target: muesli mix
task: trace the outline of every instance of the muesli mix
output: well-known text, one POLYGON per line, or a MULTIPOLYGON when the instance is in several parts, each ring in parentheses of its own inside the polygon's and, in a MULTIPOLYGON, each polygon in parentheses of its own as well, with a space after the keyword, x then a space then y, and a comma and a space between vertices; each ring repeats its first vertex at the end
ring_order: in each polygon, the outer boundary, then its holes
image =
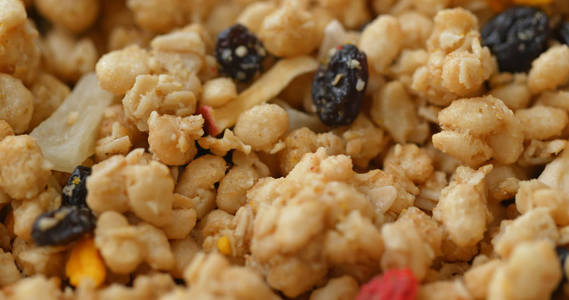
POLYGON ((437 300, 536 300, 569 298, 569 15, 569 0, 0 0, 0 299, 93 300, 122 299, 180 299, 437 300))

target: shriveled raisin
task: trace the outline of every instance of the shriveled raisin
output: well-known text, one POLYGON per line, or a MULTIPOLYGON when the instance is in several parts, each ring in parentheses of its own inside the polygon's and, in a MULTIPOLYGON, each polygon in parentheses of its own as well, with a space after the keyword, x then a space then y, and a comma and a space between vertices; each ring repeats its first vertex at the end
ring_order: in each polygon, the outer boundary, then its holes
POLYGON ((42 214, 34 222, 31 234, 34 241, 38 246, 57 245, 62 245, 78 239, 85 234, 93 231, 96 223, 96 218, 87 207, 67 206, 63 206, 55 210, 42 214))
POLYGON ((219 67, 219 72, 224 75, 231 77, 239 81, 244 82, 250 81, 258 72, 262 71, 262 63, 266 57, 267 53, 261 41, 251 32, 244 26, 240 24, 236 24, 226 29, 218 34, 216 43, 215 54, 219 67))
POLYGON ((561 42, 565 44, 569 45, 569 22, 567 21, 563 21, 565 22, 562 22, 559 28, 558 37, 561 42))
POLYGON ((483 44, 489 47, 498 60, 500 71, 505 72, 525 72, 530 69, 532 61, 547 49, 547 42, 550 35, 549 22, 547 15, 542 11, 535 8, 523 6, 515 6, 505 11, 497 16, 485 25, 481 32, 483 44))
POLYGON ((85 201, 87 194, 86 181, 87 177, 91 174, 91 168, 83 166, 77 166, 73 171, 69 177, 67 183, 62 190, 62 197, 63 201, 62 205, 81 206, 87 206, 85 201))
POLYGON ((364 94, 368 81, 368 67, 366 55, 355 46, 350 44, 346 44, 333 50, 328 62, 320 66, 313 80, 312 91, 312 98, 315 105, 318 116, 325 125, 332 126, 349 125, 355 120, 360 110, 364 94))

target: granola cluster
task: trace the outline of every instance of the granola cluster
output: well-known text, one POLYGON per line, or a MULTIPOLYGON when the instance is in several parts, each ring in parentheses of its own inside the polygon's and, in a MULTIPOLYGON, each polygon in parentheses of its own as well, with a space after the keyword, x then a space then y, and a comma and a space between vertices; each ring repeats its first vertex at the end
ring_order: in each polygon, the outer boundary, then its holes
POLYGON ((566 0, 69 0, 0 0, 0 299, 165 299, 456 299, 535 300, 569 298, 569 104, 569 6, 566 0))

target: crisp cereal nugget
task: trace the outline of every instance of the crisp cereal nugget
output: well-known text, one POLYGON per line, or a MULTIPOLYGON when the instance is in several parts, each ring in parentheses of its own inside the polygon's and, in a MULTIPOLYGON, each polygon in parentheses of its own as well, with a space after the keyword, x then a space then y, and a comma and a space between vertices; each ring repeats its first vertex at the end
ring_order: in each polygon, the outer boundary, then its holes
POLYGON ((371 69, 380 74, 384 74, 390 65, 391 65, 398 55, 401 47, 402 39, 401 27, 397 18, 390 16, 380 16, 365 27, 358 45, 361 50, 367 55, 368 61, 371 69))
POLYGON ((541 95, 537 98, 536 105, 542 105, 560 108, 568 111, 569 109, 568 101, 569 97, 569 91, 565 90, 559 90, 555 91, 546 91, 540 94, 541 95))
POLYGON ((320 147, 324 147, 330 155, 340 154, 345 152, 345 141, 340 137, 333 133, 327 133, 317 134, 305 127, 291 131, 284 139, 285 146, 284 150, 278 153, 280 162, 281 174, 288 174, 302 158, 307 153, 315 152, 320 147))
MULTIPOLYGON (((352 124, 347 129, 340 129, 335 133, 343 138, 345 145, 345 154, 350 156, 354 164, 358 167, 364 168, 368 167, 370 161, 379 155, 384 149, 388 141, 382 129, 375 126, 364 114, 360 114, 352 124)), ((317 142, 320 137, 324 137, 328 135, 322 134, 317 137, 317 142)), ((325 145, 320 143, 323 147, 325 145)))
POLYGON ((430 55, 428 63, 415 71, 413 78, 412 89, 432 103, 438 105, 447 105, 455 99, 473 94, 480 90, 484 82, 496 70, 496 63, 488 48, 481 46, 478 24, 476 17, 466 10, 459 8, 442 10, 437 14, 433 31, 427 42, 427 49, 430 55))
POLYGON ((381 265, 383 270, 398 269, 407 267, 411 269, 416 277, 420 280, 425 278, 427 270, 435 258, 435 254, 433 250, 427 242, 423 240, 419 230, 412 224, 405 222, 395 221, 397 222, 390 223, 383 225, 381 232, 385 246, 385 252, 381 258, 381 265))
POLYGON ((523 151, 523 129, 518 118, 498 99, 491 96, 481 98, 474 98, 457 100, 438 114, 438 118, 443 131, 433 135, 433 143, 435 147, 459 159, 468 165, 477 166, 492 157, 498 162, 506 164, 515 162, 523 151), (477 114, 471 114, 473 110, 477 114))
POLYGON ((20 134, 27 131, 34 111, 34 95, 24 86, 20 80, 9 75, 0 73, 0 118, 8 123, 15 133, 20 134))
POLYGON ((426 64, 428 60, 429 56, 428 52, 424 49, 415 49, 411 50, 407 49, 403 49, 399 56, 391 66, 388 73, 398 78, 398 80, 404 84, 406 88, 410 89, 412 83, 413 77, 414 72, 420 67, 426 64))
POLYGON ((127 7, 134 13, 134 17, 137 24, 144 29, 155 32, 166 32, 176 27, 184 24, 186 20, 186 11, 188 8, 184 2, 179 0, 169 0, 165 1, 161 0, 127 0, 127 7))
POLYGON ((367 2, 364 0, 318 0, 318 4, 332 14, 343 23, 346 27, 351 29, 355 29, 359 28, 368 22, 371 18, 369 11, 367 9, 367 2))
POLYGON ((426 284, 420 287, 417 297, 418 300, 431 300, 444 299, 465 300, 469 300, 473 299, 468 290, 465 286, 463 282, 459 280, 455 280, 453 281, 439 281, 426 284))
POLYGON ((41 193, 29 199, 21 200, 22 201, 15 200, 11 202, 13 217, 13 231, 14 235, 24 240, 28 241, 32 241, 31 233, 34 222, 40 214, 57 209, 61 204, 61 190, 53 178, 50 178, 48 185, 41 193))
POLYGON ((133 86, 138 75, 146 74, 151 72, 150 61, 151 57, 149 53, 145 50, 136 45, 133 45, 120 50, 116 50, 103 55, 98 61, 96 65, 96 72, 99 83, 102 88, 116 95, 123 95, 133 86))
POLYGON ((544 91, 554 89, 559 86, 564 85, 569 82, 569 47, 565 45, 552 47, 533 61, 531 70, 528 75, 528 83, 530 90, 533 94, 538 94, 544 91))
POLYGON ((97 18, 99 11, 99 1, 95 0, 68 0, 64 1, 52 0, 35 0, 34 3, 40 14, 47 19, 57 25, 63 26, 64 28, 73 32, 78 33, 87 29, 94 23, 97 18))
POLYGON ((356 280, 349 276, 343 276, 336 278, 330 279, 326 285, 313 291, 310 296, 309 300, 329 300, 327 299, 344 300, 353 299, 356 297, 358 290, 358 284, 356 280))
POLYGON ((522 126, 526 140, 534 139, 537 140, 545 140, 558 137, 569 122, 569 118, 566 111, 559 108, 538 105, 525 109, 520 109, 515 112, 516 117, 518 118, 522 126))
POLYGON ((553 188, 559 189, 565 193, 569 192, 569 178, 567 173, 569 161, 569 151, 564 151, 561 155, 547 165, 541 174, 539 175, 538 180, 553 188))
POLYGON ((442 189, 448 185, 448 183, 445 172, 435 171, 423 184, 419 186, 420 192, 417 196, 414 203, 415 206, 425 211, 432 211, 435 207, 439 200, 442 189))
POLYGON ((55 278, 48 279, 42 275, 25 278, 6 288, 3 294, 7 299, 13 300, 36 299, 57 300, 62 298, 62 293, 59 286, 59 281, 55 278))
POLYGON ((61 29, 55 28, 48 33, 43 40, 43 55, 46 68, 60 79, 67 82, 75 82, 84 75, 95 70, 95 66, 99 56, 93 40, 87 37, 79 39, 71 34, 61 29))
POLYGON ((529 241, 546 240, 555 243, 559 236, 557 228, 548 208, 535 208, 527 212, 518 218, 512 221, 501 221, 500 231, 492 240, 495 252, 504 258, 509 257, 517 245, 525 241, 529 241))
POLYGON ((168 224, 170 220, 172 212, 172 204, 174 200, 174 182, 167 167, 159 162, 153 161, 146 165, 135 165, 127 167, 124 171, 126 190, 129 201, 130 208, 137 217, 155 226, 163 226, 168 224))
POLYGON ((216 202, 218 208, 233 214, 242 206, 247 203, 246 192, 256 183, 259 178, 269 176, 270 172, 267 166, 253 153, 246 155, 235 150, 232 157, 234 165, 221 180, 217 189, 216 202))
POLYGON ((289 121, 287 112, 282 108, 275 104, 262 104, 253 107, 240 114, 236 122, 234 129, 235 135, 242 140, 245 144, 250 145, 252 150, 257 151, 263 151, 273 153, 279 139, 285 135, 289 128, 289 121))
POLYGON ((189 284, 190 288, 165 298, 169 300, 188 299, 205 299, 218 297, 230 299, 243 300, 248 299, 253 300, 260 299, 266 300, 281 299, 275 295, 258 274, 246 268, 238 266, 231 266, 228 261, 218 254, 208 254, 200 253, 194 259, 191 264, 185 269, 184 278, 189 284))
POLYGON ((126 212, 129 208, 128 198, 126 188, 124 184, 125 176, 123 171, 127 164, 125 157, 121 155, 117 155, 109 158, 97 164, 92 167, 92 173, 86 185, 89 192, 85 201, 94 212, 99 213, 110 210, 120 212, 126 212))
POLYGON ((90 293, 89 297, 95 295, 96 299, 110 299, 114 300, 125 299, 138 299, 145 300, 160 299, 175 288, 175 283, 169 275, 160 273, 152 273, 138 276, 129 288, 123 285, 113 284, 105 288, 95 291, 90 287, 86 287, 86 285, 79 285, 78 295, 79 297, 81 292, 86 293, 90 293))
POLYGON ((195 112, 196 104, 197 100, 195 95, 192 91, 188 90, 174 76, 164 74, 162 75, 138 75, 134 85, 125 95, 122 101, 125 113, 128 118, 136 124, 137 128, 141 131, 148 131, 148 119, 153 111, 163 114, 169 114, 184 117, 191 115, 195 112))
POLYGON ((465 285, 470 293, 474 299, 485 299, 487 294, 488 289, 492 279, 492 277, 496 270, 504 264, 501 261, 496 259, 494 259, 474 266, 464 274, 464 281, 465 285))
POLYGON ((320 43, 318 29, 310 11, 306 10, 300 0, 290 0, 282 3, 280 8, 265 17, 259 32, 259 37, 268 51, 274 55, 282 57, 292 57, 306 55, 312 52, 317 46, 320 43))
POLYGON ((225 156, 229 151, 233 150, 237 150, 243 153, 248 154, 252 151, 251 146, 246 144, 239 138, 235 135, 231 129, 225 129, 221 138, 216 138, 209 135, 198 139, 198 143, 202 148, 210 150, 214 154, 218 156, 225 156))
POLYGON ((402 37, 402 45, 401 45, 403 49, 408 48, 408 49, 423 48, 426 44, 427 40, 431 34, 433 26, 433 21, 428 17, 423 14, 417 12, 409 11, 411 12, 406 12, 398 16, 402 37))
POLYGON ((11 252, 5 252, 2 250, 0 250, 0 263, 2 264, 2 268, 0 270, 0 286, 3 287, 14 283, 21 279, 22 275, 18 269, 16 265, 15 260, 11 252))
POLYGON ((470 247, 476 245, 483 237, 486 227, 490 220, 490 215, 486 203, 486 189, 484 178, 492 169, 492 165, 486 165, 477 170, 474 170, 467 167, 459 167, 448 186, 441 191, 441 197, 436 207, 433 211, 433 217, 442 223, 449 236, 450 239, 460 247, 470 247))
POLYGON ((248 28, 250 31, 258 34, 261 30, 263 25, 264 18, 274 12, 278 8, 276 4, 272 2, 266 2, 260 1, 258 2, 253 2, 245 7, 237 19, 237 23, 241 24, 248 28))
POLYGON ((12 198, 17 199, 31 198, 43 191, 47 184, 50 177, 50 165, 44 159, 40 149, 34 139, 27 135, 21 135, 19 136, 9 136, 0 141, 0 188, 12 198))
POLYGON ((20 25, 26 21, 27 16, 25 8, 22 2, 17 0, 3 0, 0 4, 1 9, 0 16, 0 24, 3 24, 0 28, 0 36, 3 36, 6 32, 15 27, 20 25))
POLYGON ((555 254, 554 245, 548 241, 534 241, 521 243, 514 249, 512 254, 504 265, 498 268, 492 278, 487 295, 487 299, 493 300, 502 299, 506 300, 511 299, 547 299, 549 298, 561 279, 562 274, 556 253, 555 254))
POLYGON ((390 166, 393 165, 399 166, 405 173, 405 175, 415 183, 422 184, 430 178, 434 170, 433 161, 426 151, 413 144, 408 144, 404 145, 398 144, 390 149, 384 160, 384 169, 389 170, 390 166))
POLYGON ((117 212, 107 211, 99 216, 95 233, 95 243, 110 270, 116 273, 123 274, 132 272, 141 262, 145 261, 153 268, 160 270, 170 270, 174 265, 174 257, 172 253, 167 239, 164 233, 160 230, 146 223, 140 223, 136 226, 130 225, 125 217, 117 212), (124 253, 130 253, 125 257, 124 253))
POLYGON ((171 241, 171 248, 174 256, 175 262, 175 267, 171 271, 172 276, 176 278, 183 278, 184 270, 189 266, 192 261, 200 251, 200 247, 192 237, 190 236, 181 239, 171 241))
POLYGON ((508 73, 500 73, 490 78, 490 84, 492 88, 489 92, 489 94, 503 101, 510 109, 515 110, 527 107, 531 99, 531 93, 527 83, 527 75, 523 73, 512 74, 508 73))
POLYGON ((33 95, 33 103, 34 105, 32 117, 28 128, 34 128, 47 118, 54 112, 70 93, 69 87, 55 77, 47 73, 42 73, 37 76, 30 89, 33 95))
POLYGON ((58 247, 51 246, 43 247, 36 246, 33 242, 29 242, 19 238, 15 238, 12 247, 12 252, 17 264, 24 276, 31 276, 41 274, 47 276, 62 276, 66 257, 66 253, 65 248, 60 246, 58 247))
POLYGON ((523 214, 533 209, 540 207, 545 207, 550 209, 550 213, 557 225, 562 226, 569 225, 569 198, 562 192, 556 189, 548 187, 546 184, 534 179, 529 181, 521 181, 519 184, 519 189, 516 195, 516 206, 518 211, 523 214))
POLYGON ((213 186, 225 176, 227 165, 223 158, 211 155, 204 155, 192 161, 181 174, 175 189, 175 192, 191 199, 193 206, 197 211, 197 215, 200 219, 215 208, 216 188, 213 186))
POLYGON ((39 69, 41 56, 40 47, 40 40, 38 32, 31 21, 27 20, 26 22, 19 25, 6 32, 1 36, 2 40, 2 50, 0 53, 0 72, 9 74, 21 80, 26 84, 32 83, 39 69))
POLYGON ((531 140, 525 149, 518 162, 519 165, 523 166, 540 165, 544 165, 552 161, 562 152, 566 149, 569 144, 566 140, 557 139, 555 140, 547 141, 543 141, 531 140))
POLYGON ((393 81, 386 84, 381 91, 375 95, 371 106, 370 113, 372 120, 378 125, 386 129, 394 140, 399 143, 404 143, 408 142, 410 136, 413 131, 419 124, 416 107, 412 98, 407 92, 403 84, 398 81, 393 81))
POLYGON ((101 138, 96 141, 95 150, 95 158, 97 162, 102 161, 114 155, 125 155, 131 150, 132 144, 131 140, 128 134, 128 130, 124 127, 118 122, 113 122, 111 131, 108 135, 101 138))
POLYGON ((0 141, 6 137, 8 136, 12 136, 15 134, 12 128, 8 122, 4 120, 0 120, 0 141))
POLYGON ((190 162, 197 153, 197 149, 195 145, 195 141, 204 134, 203 128, 204 120, 201 115, 194 116, 180 117, 165 115, 160 116, 156 111, 152 111, 148 120, 149 134, 148 139, 149 149, 153 154, 157 156, 159 160, 168 165, 184 165, 190 162))

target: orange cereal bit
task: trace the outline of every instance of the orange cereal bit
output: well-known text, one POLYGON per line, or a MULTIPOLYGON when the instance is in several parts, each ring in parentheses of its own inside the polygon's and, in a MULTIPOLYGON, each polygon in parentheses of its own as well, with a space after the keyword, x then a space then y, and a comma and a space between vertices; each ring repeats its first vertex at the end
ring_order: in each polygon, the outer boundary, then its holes
POLYGON ((230 255, 231 253, 231 245, 228 237, 227 236, 223 236, 218 239, 216 244, 219 251, 221 253, 225 255, 230 255))
POLYGON ((77 243, 71 251, 70 256, 66 264, 65 271, 66 275, 73 286, 77 286, 85 279, 92 280, 95 286, 100 286, 105 281, 106 273, 106 269, 103 260, 95 246, 93 238, 87 238, 77 243))

